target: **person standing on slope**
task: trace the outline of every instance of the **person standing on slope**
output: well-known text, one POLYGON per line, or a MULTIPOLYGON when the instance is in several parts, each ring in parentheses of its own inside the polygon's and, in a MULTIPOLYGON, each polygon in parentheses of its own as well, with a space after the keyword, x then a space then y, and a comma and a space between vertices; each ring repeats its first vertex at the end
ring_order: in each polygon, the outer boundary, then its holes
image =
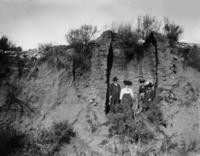
POLYGON ((110 97, 109 95, 110 105, 110 110, 111 112, 115 112, 115 107, 117 103, 118 105, 119 101, 120 93, 121 89, 120 85, 118 83, 118 79, 119 78, 115 77, 113 79, 113 83, 110 85, 109 92, 110 97))
POLYGON ((134 104, 134 95, 132 89, 129 87, 132 86, 132 82, 130 81, 125 80, 124 83, 125 87, 123 88, 122 89, 120 93, 120 97, 121 103, 123 107, 123 109, 125 109, 123 112, 125 111, 128 112, 133 110, 134 112, 137 108, 137 106, 132 104, 134 104))

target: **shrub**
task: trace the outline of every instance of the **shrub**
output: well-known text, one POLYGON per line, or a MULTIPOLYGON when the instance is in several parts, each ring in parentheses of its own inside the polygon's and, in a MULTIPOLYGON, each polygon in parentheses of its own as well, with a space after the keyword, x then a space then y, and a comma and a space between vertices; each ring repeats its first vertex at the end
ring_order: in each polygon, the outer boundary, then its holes
POLYGON ((69 123, 65 121, 60 123, 55 124, 48 130, 46 129, 41 131, 38 136, 36 142, 39 144, 43 145, 43 146, 45 153, 53 153, 59 150, 60 147, 64 144, 69 144, 72 138, 75 137, 75 133, 72 128, 71 125, 67 124, 69 123))
POLYGON ((6 36, 2 36, 0 40, 0 49, 4 51, 22 51, 22 48, 20 47, 16 47, 15 44, 14 44, 10 41, 9 40, 6 36))
POLYGON ((175 135, 170 136, 170 137, 166 135, 165 135, 162 141, 162 143, 160 149, 161 152, 164 153, 170 152, 172 150, 176 149, 178 145, 178 144, 172 141, 172 137, 175 135))
POLYGON ((27 140, 25 145, 23 149, 21 149, 20 154, 25 153, 29 155, 33 155, 42 156, 47 155, 52 156, 56 154, 64 144, 68 144, 72 141, 70 140, 76 136, 76 135, 71 126, 67 121, 64 121, 60 123, 55 123, 53 126, 48 129, 38 130, 34 130, 33 133, 31 133, 27 134, 27 140))
POLYGON ((136 58, 139 61, 144 55, 144 49, 143 42, 146 42, 144 41, 149 39, 148 38, 152 32, 157 33, 155 34, 160 34, 161 22, 158 20, 153 16, 146 15, 144 16, 138 16, 137 26, 136 30, 133 29, 130 24, 122 24, 118 26, 113 24, 112 27, 113 31, 115 31, 118 35, 119 37, 122 41, 122 46, 124 50, 127 62, 131 61, 131 60, 136 58))
POLYGON ((0 136, 0 151, 1 155, 6 156, 8 156, 14 153, 21 148, 23 148, 25 143, 24 140, 25 139, 25 135, 24 134, 19 132, 15 129, 9 125, 2 125, 1 123, 0 136))
POLYGON ((148 130, 145 124, 141 118, 139 116, 136 120, 136 118, 133 111, 131 110, 127 110, 124 105, 120 104, 118 104, 117 109, 116 108, 117 113, 110 113, 108 116, 109 121, 111 124, 109 131, 110 136, 118 135, 123 141, 127 137, 130 142, 134 142, 137 143, 140 139, 141 143, 147 144, 151 139, 152 141, 153 137, 153 133, 148 130))
POLYGON ((76 135, 71 125, 66 121, 61 122, 59 123, 55 123, 52 127, 44 129, 32 129, 26 132, 21 132, 12 127, 10 123, 7 123, 3 121, 3 124, 2 122, 0 123, 1 127, 0 132, 0 151, 1 155, 6 156, 12 156, 10 155, 17 156, 29 155, 42 156, 46 156, 44 155, 52 156, 56 154, 64 144, 69 144, 71 141, 76 135))
POLYGON ((20 53, 19 53, 15 51, 4 51, 0 50, 0 78, 7 78, 13 74, 12 71, 12 66, 14 66, 18 68, 18 78, 22 78, 20 77, 25 76, 30 72, 30 69, 33 65, 33 60, 27 57, 23 58, 20 57, 20 53))
POLYGON ((161 125, 165 127, 167 126, 166 122, 163 120, 163 116, 162 112, 160 108, 160 103, 161 99, 158 97, 154 98, 154 93, 153 95, 150 91, 148 94, 145 94, 144 98, 140 100, 139 106, 142 111, 138 114, 135 115, 133 111, 127 107, 126 103, 120 103, 115 106, 115 109, 116 113, 110 113, 108 117, 109 121, 111 124, 109 131, 111 136, 116 135, 120 136, 122 139, 127 138, 132 142, 136 142, 137 143, 140 139, 140 142, 144 144, 148 144, 150 141, 154 139, 154 134, 157 134, 152 131, 152 130, 157 128, 158 125, 161 125))
POLYGON ((136 33, 135 33, 131 30, 131 26, 129 25, 121 25, 118 29, 118 34, 122 40, 123 44, 123 47, 125 51, 125 56, 128 62, 133 59, 134 59, 137 53, 136 53, 138 50, 138 37, 136 33))
POLYGON ((7 94, 7 99, 5 105, 3 105, 0 109, 0 113, 3 114, 5 113, 6 114, 4 117, 6 117, 10 118, 10 122, 12 121, 13 123, 16 119, 15 116, 17 113, 20 117, 21 118, 22 116, 31 117, 36 110, 30 105, 28 99, 27 101, 23 101, 17 98, 15 94, 21 90, 20 87, 18 86, 19 88, 15 87, 10 85, 9 87, 11 91, 11 89, 15 92, 11 92, 9 90, 7 94), (8 112, 6 113, 4 112, 8 112))
POLYGON ((179 41, 181 34, 182 36, 183 30, 180 26, 175 24, 171 22, 166 18, 164 20, 164 26, 163 30, 164 28, 164 33, 165 35, 172 43, 175 42, 179 41))
POLYGON ((200 57, 200 48, 197 46, 193 46, 189 52, 189 54, 188 52, 185 58, 186 64, 190 66, 199 71, 200 71, 200 61, 199 63, 200 57))
POLYGON ((65 143, 69 144, 71 140, 71 138, 75 137, 75 133, 72 128, 72 126, 67 122, 65 121, 60 123, 54 124, 54 125, 52 129, 53 130, 55 135, 57 139, 59 144, 67 144, 65 143))
POLYGON ((97 27, 96 26, 88 25, 84 25, 77 29, 71 30, 65 35, 68 43, 71 44, 69 45, 75 49, 75 52, 73 56, 73 76, 75 81, 76 69, 78 69, 79 68, 81 72, 88 71, 90 68, 91 64, 90 60, 91 56, 91 44, 90 44, 94 36, 97 31, 97 27))
POLYGON ((44 44, 39 44, 38 50, 43 51, 45 50, 46 51, 50 50, 53 46, 52 43, 46 43, 44 44))
POLYGON ((79 29, 75 29, 71 30, 65 35, 68 43, 71 45, 78 43, 87 44, 89 43, 94 36, 97 31, 97 27, 96 26, 88 25, 82 25, 79 29))
POLYGON ((0 51, 0 78, 4 78, 7 77, 8 74, 10 69, 9 70, 9 66, 11 62, 11 60, 9 54, 10 53, 5 53, 4 51, 0 51))
POLYGON ((162 99, 159 95, 159 93, 157 93, 157 95, 154 99, 154 94, 147 95, 142 102, 143 102, 144 105, 147 106, 148 109, 144 112, 147 118, 148 122, 149 122, 157 126, 157 125, 161 125, 165 127, 167 126, 167 124, 165 120, 164 122, 162 110, 160 108, 160 103, 162 100, 162 99), (150 102, 149 99, 152 99, 150 102))
POLYGON ((161 23, 158 19, 157 20, 155 16, 143 15, 145 16, 138 16, 137 27, 137 32, 140 36, 141 37, 144 39, 146 39, 146 37, 150 35, 151 32, 156 32, 156 33, 160 32, 161 27, 161 23))
POLYGON ((86 46, 77 45, 75 49, 76 49, 77 53, 76 51, 73 55, 74 69, 80 69, 80 71, 85 72, 83 71, 88 71, 90 69, 91 61, 90 63, 91 54, 91 50, 89 46, 86 47, 86 46), (78 50, 77 49, 79 49, 80 47, 81 49, 80 51, 78 50), (81 51, 83 52, 79 52, 81 51))
POLYGON ((132 30, 132 28, 130 24, 119 24, 121 25, 116 26, 118 25, 113 26, 113 31, 115 31, 120 39, 121 39, 122 43, 122 46, 124 50, 125 57, 127 61, 128 62, 139 56, 140 53, 138 52, 140 51, 138 41, 139 37, 137 33, 136 32, 132 30))
POLYGON ((70 58, 66 52, 65 49, 61 50, 60 49, 60 48, 53 47, 49 49, 44 51, 44 56, 39 59, 39 63, 47 62, 47 64, 51 67, 55 68, 59 70, 65 68, 63 69, 67 69, 69 66, 69 60, 67 59, 71 59, 70 58))

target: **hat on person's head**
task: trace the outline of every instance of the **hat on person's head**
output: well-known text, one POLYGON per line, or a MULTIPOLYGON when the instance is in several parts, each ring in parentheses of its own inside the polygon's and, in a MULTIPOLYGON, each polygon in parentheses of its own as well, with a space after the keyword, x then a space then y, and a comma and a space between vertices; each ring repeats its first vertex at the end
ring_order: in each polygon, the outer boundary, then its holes
POLYGON ((154 84, 149 80, 145 82, 145 86, 150 88, 154 86, 154 84))
POLYGON ((131 86, 132 84, 132 82, 127 80, 125 80, 123 81, 124 85, 126 85, 131 86))
POLYGON ((144 78, 140 78, 139 81, 139 83, 145 83, 145 79, 144 78))
POLYGON ((154 86, 152 82, 150 82, 148 86, 149 87, 153 87, 154 86))
POLYGON ((147 81, 143 84, 146 86, 148 86, 150 82, 148 81, 147 81))
POLYGON ((117 77, 113 77, 113 81, 117 81, 119 79, 117 77))

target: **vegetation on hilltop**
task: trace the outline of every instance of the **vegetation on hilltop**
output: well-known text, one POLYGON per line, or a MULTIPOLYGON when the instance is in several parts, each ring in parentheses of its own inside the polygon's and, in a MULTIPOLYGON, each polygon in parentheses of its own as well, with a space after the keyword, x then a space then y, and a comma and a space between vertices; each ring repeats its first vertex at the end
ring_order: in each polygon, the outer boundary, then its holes
POLYGON ((182 27, 173 23, 166 18, 164 18, 163 22, 162 20, 158 20, 155 16, 143 15, 145 16, 138 16, 137 23, 136 21, 136 26, 129 24, 131 23, 123 24, 113 24, 111 30, 115 32, 120 40, 122 41, 122 47, 124 50, 124 54, 128 62, 136 58, 138 61, 142 58, 144 54, 144 50, 145 46, 142 45, 146 43, 147 43, 150 36, 152 32, 157 36, 158 40, 163 39, 161 38, 166 38, 168 39, 170 44, 174 46, 174 43, 178 42, 183 32, 183 31, 182 27))
POLYGON ((9 37, 3 36, 0 38, 0 49, 4 51, 22 51, 22 48, 18 46, 17 46, 11 42, 8 38, 9 37))
POLYGON ((70 45, 73 49, 74 47, 75 52, 73 56, 73 78, 74 82, 76 78, 76 72, 78 68, 81 72, 87 72, 90 68, 91 64, 90 60, 92 53, 91 49, 92 41, 93 38, 97 31, 97 27, 96 26, 88 25, 82 25, 81 27, 77 29, 73 29, 69 31, 68 32, 65 36, 67 41, 70 45))
POLYGON ((169 19, 165 18, 164 21, 164 28, 163 26, 165 36, 169 39, 171 45, 172 45, 176 42, 179 41, 180 37, 181 36, 183 32, 183 28, 178 25, 176 25, 176 24, 169 21, 169 19))
POLYGON ((188 65, 189 66, 197 70, 198 71, 200 71, 200 48, 196 45, 192 45, 194 46, 181 47, 177 47, 178 51, 178 55, 181 55, 184 59, 184 66, 188 65))

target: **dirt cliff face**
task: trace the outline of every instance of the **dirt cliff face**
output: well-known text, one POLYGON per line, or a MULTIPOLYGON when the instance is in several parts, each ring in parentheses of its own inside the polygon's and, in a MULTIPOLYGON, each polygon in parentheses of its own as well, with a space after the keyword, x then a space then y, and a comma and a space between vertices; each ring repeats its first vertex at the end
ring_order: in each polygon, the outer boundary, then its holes
POLYGON ((174 53, 175 49, 164 46, 161 43, 159 56, 160 60, 159 71, 159 83, 158 90, 159 88, 159 93, 162 98, 160 105, 168 125, 164 131, 168 136, 172 136, 172 140, 178 144, 178 147, 183 149, 186 151, 197 151, 199 144, 199 127, 196 125, 199 125, 199 86, 198 77, 200 76, 198 71, 188 66, 188 67, 184 68, 184 62, 183 58, 174 53))
POLYGON ((165 125, 147 123, 149 129, 156 135, 156 139, 143 146, 134 143, 122 142, 116 137, 109 137, 109 126, 107 117, 105 113, 107 97, 108 84, 114 76, 118 76, 119 82, 123 87, 123 80, 127 79, 133 82, 132 88, 134 92, 136 102, 138 101, 139 79, 142 75, 145 79, 155 83, 155 74, 156 66, 154 56, 154 48, 152 44, 144 50, 144 57, 139 61, 136 59, 127 62, 119 38, 110 31, 106 31, 100 36, 93 47, 91 61, 91 67, 89 71, 83 73, 80 71, 76 71, 76 80, 73 82, 73 49, 54 47, 51 53, 48 53, 40 59, 18 59, 26 63, 21 66, 12 58, 10 65, 1 65, 1 74, 7 73, 9 74, 1 76, 0 97, 0 105, 2 109, 1 117, 2 121, 9 121, 20 131, 27 132, 50 127, 55 123, 67 120, 73 127, 77 134, 76 138, 72 140, 71 144, 62 145, 59 154, 64 156, 81 155, 93 156, 98 155, 108 156, 115 155, 135 155, 139 151, 151 155, 197 155, 200 147, 199 120, 200 109, 199 106, 200 101, 199 92, 200 85, 199 80, 200 76, 200 72, 192 68, 184 66, 184 58, 178 55, 176 48, 171 48, 166 40, 158 41, 158 56, 159 60, 158 69, 158 85, 156 95, 159 99, 157 102, 164 118, 165 125), (10 102, 9 110, 5 107, 10 102), (8 101, 15 99, 15 101, 8 101))

